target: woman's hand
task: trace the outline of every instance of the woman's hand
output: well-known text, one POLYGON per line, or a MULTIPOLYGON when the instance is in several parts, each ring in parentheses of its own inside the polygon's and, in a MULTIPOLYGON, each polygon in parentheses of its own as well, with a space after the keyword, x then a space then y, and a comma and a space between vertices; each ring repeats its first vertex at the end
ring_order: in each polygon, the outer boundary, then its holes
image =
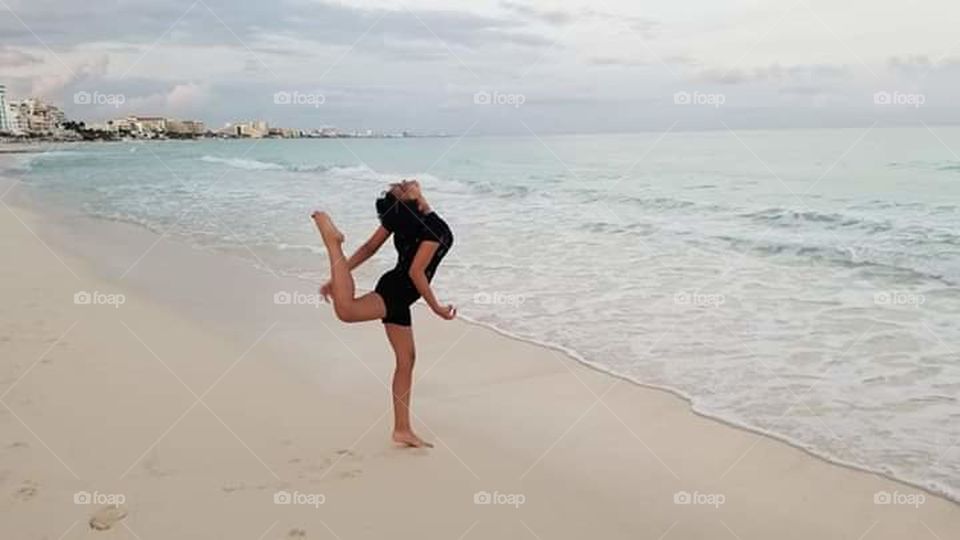
POLYGON ((332 293, 332 281, 328 281, 320 287, 319 292, 324 299, 325 302, 330 303, 330 296, 332 293))
POLYGON ((457 311, 455 307, 452 305, 441 306, 439 305, 433 308, 434 313, 440 317, 445 320, 452 320, 456 317, 457 311))

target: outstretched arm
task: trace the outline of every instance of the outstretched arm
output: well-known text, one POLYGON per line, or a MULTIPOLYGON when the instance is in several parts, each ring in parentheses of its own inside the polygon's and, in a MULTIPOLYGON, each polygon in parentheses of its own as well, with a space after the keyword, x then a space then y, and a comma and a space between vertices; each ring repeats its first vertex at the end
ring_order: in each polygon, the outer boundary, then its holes
POLYGON ((434 241, 424 241, 421 242, 410 268, 409 275, 417 290, 436 315, 446 320, 450 320, 456 317, 456 309, 451 305, 442 305, 437 299, 431 288, 426 275, 426 268, 429 264, 440 244, 434 241))
POLYGON ((389 237, 391 233, 381 225, 374 232, 368 240, 358 247, 356 251, 348 258, 347 263, 348 269, 352 270, 359 266, 375 254, 389 237))

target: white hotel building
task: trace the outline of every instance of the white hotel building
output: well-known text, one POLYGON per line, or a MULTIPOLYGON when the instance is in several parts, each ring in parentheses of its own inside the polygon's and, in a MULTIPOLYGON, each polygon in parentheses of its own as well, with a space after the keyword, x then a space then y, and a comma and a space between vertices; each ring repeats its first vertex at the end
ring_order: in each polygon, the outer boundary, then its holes
POLYGON ((20 102, 8 101, 6 97, 6 90, 5 85, 0 84, 0 133, 16 135, 21 135, 25 134, 27 128, 26 123, 20 108, 20 102))
POLYGON ((0 83, 0 132, 11 132, 12 130, 11 122, 9 117, 10 113, 6 100, 6 86, 0 83))

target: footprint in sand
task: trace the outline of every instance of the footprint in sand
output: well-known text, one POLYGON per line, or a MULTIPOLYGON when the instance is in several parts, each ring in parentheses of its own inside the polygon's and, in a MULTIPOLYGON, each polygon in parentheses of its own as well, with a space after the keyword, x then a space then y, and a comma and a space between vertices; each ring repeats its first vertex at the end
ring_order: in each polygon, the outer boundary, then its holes
POLYGON ((353 451, 349 449, 339 449, 334 452, 337 456, 336 460, 341 461, 361 461, 365 458, 362 455, 358 454, 353 451))
POLYGON ((342 479, 350 479, 358 477, 363 474, 363 469, 353 469, 348 471, 344 471, 338 474, 338 477, 342 479))
MULTIPOLYGON (((364 457, 349 449, 338 449, 333 453, 337 456, 330 464, 338 469, 349 463, 355 463, 363 461, 364 457)), ((361 476, 364 471, 360 468, 352 468, 348 470, 338 472, 337 477, 341 479, 351 479, 361 476)))
POLYGON ((244 482, 238 481, 232 481, 226 483, 221 486, 221 491, 228 493, 234 493, 234 492, 251 490, 261 491, 269 489, 277 489, 269 484, 257 484, 249 485, 244 482))
POLYGON ((240 491, 246 489, 246 485, 242 482, 229 482, 221 487, 222 492, 231 493, 236 491, 240 491))
POLYGON ((164 478, 172 475, 174 471, 165 469, 161 467, 159 457, 155 450, 142 462, 142 467, 151 477, 158 478, 164 478))
POLYGON ((29 481, 25 481, 21 486, 14 494, 14 498, 22 502, 28 501, 36 496, 38 492, 38 486, 35 482, 29 481))
POLYGON ((90 528, 96 530, 108 530, 118 522, 127 516, 127 512, 125 508, 121 506, 105 506, 92 515, 89 521, 90 528))

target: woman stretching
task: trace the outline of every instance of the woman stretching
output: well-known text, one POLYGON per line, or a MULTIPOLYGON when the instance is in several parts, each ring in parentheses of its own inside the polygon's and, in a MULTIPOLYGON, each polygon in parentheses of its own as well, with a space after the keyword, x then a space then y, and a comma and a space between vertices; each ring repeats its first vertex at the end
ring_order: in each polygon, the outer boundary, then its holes
POLYGON ((411 324, 411 305, 422 297, 435 314, 448 321, 456 316, 455 307, 440 303, 429 285, 440 262, 452 246, 453 236, 447 224, 429 207, 417 181, 404 181, 391 186, 376 202, 380 225, 366 242, 347 259, 342 248, 344 237, 326 212, 315 212, 312 216, 320 232, 330 259, 331 279, 320 288, 321 294, 329 301, 331 297, 336 315, 341 321, 351 323, 380 319, 384 325, 388 339, 395 353, 396 363, 392 387, 394 407, 394 426, 393 439, 396 443, 411 447, 433 447, 413 433, 410 420, 410 397, 415 356, 415 347, 411 324), (374 291, 357 297, 351 271, 375 254, 392 233, 398 255, 397 264, 380 278, 374 291))

